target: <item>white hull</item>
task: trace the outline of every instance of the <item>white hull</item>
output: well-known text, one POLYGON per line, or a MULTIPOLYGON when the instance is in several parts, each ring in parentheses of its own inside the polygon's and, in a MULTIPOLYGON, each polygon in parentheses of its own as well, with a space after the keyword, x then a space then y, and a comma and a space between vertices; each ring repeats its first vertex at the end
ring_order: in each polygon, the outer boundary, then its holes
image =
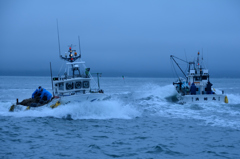
POLYGON ((84 94, 78 94, 80 95, 76 94, 78 95, 64 96, 60 97, 60 103, 65 104, 65 103, 74 102, 79 102, 88 101, 90 102, 103 100, 108 97, 108 96, 102 93, 88 93, 84 94))
POLYGON ((183 104, 186 103, 207 103, 211 102, 222 103, 226 103, 226 96, 221 94, 222 95, 214 94, 203 94, 201 95, 187 95, 181 96, 183 95, 178 95, 178 97, 177 97, 179 101, 179 103, 183 104))
MULTIPOLYGON (((40 110, 46 107, 50 107, 59 101, 60 103, 60 105, 59 106, 73 102, 83 102, 87 101, 91 102, 104 100, 109 98, 108 96, 102 93, 87 93, 85 94, 80 94, 68 96, 61 96, 63 97, 53 99, 51 102, 45 105, 37 107, 31 107, 28 109, 33 110, 40 110)), ((27 108, 29 107, 18 104, 19 105, 15 105, 13 111, 22 111, 27 110, 27 108)))

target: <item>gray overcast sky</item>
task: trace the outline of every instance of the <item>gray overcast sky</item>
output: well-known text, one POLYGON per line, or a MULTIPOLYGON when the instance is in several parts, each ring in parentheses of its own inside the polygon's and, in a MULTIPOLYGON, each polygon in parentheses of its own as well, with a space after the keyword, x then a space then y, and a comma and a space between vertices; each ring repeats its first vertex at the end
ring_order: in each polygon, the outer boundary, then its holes
POLYGON ((179 57, 185 59, 185 51, 188 59, 196 57, 198 51, 203 52, 206 63, 212 76, 221 77, 240 77, 239 65, 240 53, 240 0, 234 0, 166 0, 162 1, 158 0, 64 0, 0 0, 0 75, 50 75, 49 66, 50 61, 56 74, 64 61, 59 59, 58 52, 57 30, 56 19, 58 19, 60 36, 61 50, 62 54, 66 51, 69 44, 78 44, 78 34, 81 38, 82 58, 91 69, 92 72, 102 72, 104 76, 119 76, 123 75, 130 76, 166 77, 173 76, 170 58, 171 54, 179 57))

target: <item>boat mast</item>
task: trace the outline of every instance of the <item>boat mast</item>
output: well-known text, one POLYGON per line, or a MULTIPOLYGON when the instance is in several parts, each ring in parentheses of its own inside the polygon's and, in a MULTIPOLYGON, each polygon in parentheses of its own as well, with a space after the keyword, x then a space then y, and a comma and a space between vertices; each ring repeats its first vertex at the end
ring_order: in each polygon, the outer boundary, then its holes
POLYGON ((81 52, 80 40, 80 36, 78 36, 79 48, 79 53, 80 55, 79 55, 81 59, 81 52))
POLYGON ((201 66, 200 67, 199 58, 200 53, 198 52, 197 62, 199 70, 201 66))

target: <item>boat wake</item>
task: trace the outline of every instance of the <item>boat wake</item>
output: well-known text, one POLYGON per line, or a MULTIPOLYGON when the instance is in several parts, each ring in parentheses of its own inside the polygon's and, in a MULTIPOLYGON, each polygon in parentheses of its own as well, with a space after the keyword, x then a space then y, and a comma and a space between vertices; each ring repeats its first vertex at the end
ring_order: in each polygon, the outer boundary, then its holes
POLYGON ((240 94, 227 94, 227 95, 229 99, 229 104, 231 105, 235 105, 238 106, 236 105, 240 106, 240 94))
POLYGON ((124 105, 119 101, 113 100, 110 100, 106 101, 89 102, 75 103, 70 103, 62 106, 55 110, 54 115, 56 115, 56 117, 64 117, 67 113, 67 115, 71 115, 71 118, 75 120, 78 119, 111 119, 115 118, 120 119, 131 119, 136 117, 140 115, 138 111, 132 106, 130 105, 124 105))
POLYGON ((198 103, 196 104, 190 103, 182 105, 177 103, 177 94, 174 87, 171 85, 161 86, 153 84, 148 84, 143 86, 134 92, 130 92, 118 97, 130 104, 141 113, 142 116, 157 116, 169 118, 177 118, 191 120, 195 120, 199 121, 198 124, 216 126, 223 127, 227 127, 240 130, 240 123, 238 122, 240 119, 240 95, 236 94, 226 94, 229 99, 229 104, 211 102, 205 103, 198 103))
POLYGON ((141 87, 133 91, 116 94, 110 94, 111 98, 103 101, 85 102, 72 102, 53 109, 44 106, 38 109, 25 111, 13 112, 8 111, 12 103, 8 101, 0 101, 0 116, 27 117, 52 117, 62 119, 70 119, 74 120, 85 119, 133 119, 137 117, 144 117, 146 116, 170 118, 177 118, 189 120, 197 120, 198 124, 232 128, 240 130, 240 123, 238 122, 240 119, 240 95, 236 94, 226 94, 229 99, 229 104, 211 103, 186 104, 182 105, 176 102, 176 93, 175 89, 172 85, 160 86, 156 84, 146 84, 141 87))
POLYGON ((133 106, 129 105, 122 105, 121 101, 112 100, 108 100, 108 101, 84 102, 73 102, 59 106, 58 108, 52 109, 51 108, 46 106, 38 107, 37 109, 31 110, 24 110, 13 112, 8 112, 9 108, 10 102, 2 103, 1 110, 0 115, 3 116, 26 117, 53 117, 58 118, 69 119, 70 116, 72 120, 83 119, 110 119, 114 118, 123 119, 131 119, 136 117, 140 115, 139 113, 133 106))

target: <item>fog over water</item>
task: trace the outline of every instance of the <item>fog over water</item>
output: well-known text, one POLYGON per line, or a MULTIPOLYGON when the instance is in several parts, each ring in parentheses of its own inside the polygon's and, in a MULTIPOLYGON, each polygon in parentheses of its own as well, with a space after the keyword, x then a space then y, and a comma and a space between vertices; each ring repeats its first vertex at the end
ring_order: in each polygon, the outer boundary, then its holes
POLYGON ((174 77, 170 59, 170 55, 174 55, 184 59, 192 60, 196 56, 198 51, 203 52, 203 57, 212 77, 240 77, 239 65, 240 53, 240 1, 234 0, 230 1, 224 0, 220 1, 216 0, 208 1, 179 1, 175 0, 169 1, 154 1, 123 0, 113 1, 109 0, 97 1, 79 1, 69 0, 71 1, 56 0, 50 1, 24 0, 20 1, 16 0, 0 0, 0 7, 0 75, 19 75, 23 76, 28 75, 42 75, 46 76, 50 75, 49 64, 52 61, 53 73, 57 74, 59 69, 64 62, 59 58, 56 18, 58 19, 61 49, 61 53, 65 54, 69 44, 74 44, 78 52, 78 36, 81 37, 82 60, 86 61, 86 65, 91 68, 91 72, 102 72, 104 76, 121 76, 123 75, 131 77, 174 77))

